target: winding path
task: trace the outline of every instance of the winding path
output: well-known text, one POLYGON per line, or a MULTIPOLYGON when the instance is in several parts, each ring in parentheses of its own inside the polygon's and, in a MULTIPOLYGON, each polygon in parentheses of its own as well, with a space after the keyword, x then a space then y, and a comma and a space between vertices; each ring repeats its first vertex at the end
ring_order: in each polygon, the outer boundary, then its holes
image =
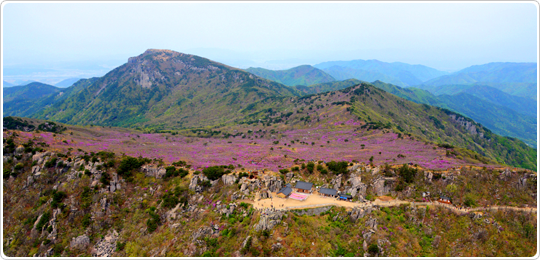
POLYGON ((452 205, 436 202, 414 202, 394 199, 392 200, 385 201, 378 199, 372 202, 351 202, 338 200, 334 198, 323 197, 319 195, 312 194, 304 201, 299 201, 291 199, 283 199, 275 196, 275 193, 272 193, 272 198, 264 199, 256 201, 250 200, 242 200, 239 202, 244 202, 252 204, 257 209, 267 209, 272 208, 278 210, 287 210, 309 208, 314 208, 328 206, 337 206, 349 208, 354 208, 372 206, 387 207, 398 206, 404 204, 410 204, 413 206, 431 206, 444 207, 456 213, 467 213, 477 211, 485 211, 508 210, 528 212, 537 212, 537 208, 529 207, 494 206, 487 207, 465 208, 459 208, 452 205))

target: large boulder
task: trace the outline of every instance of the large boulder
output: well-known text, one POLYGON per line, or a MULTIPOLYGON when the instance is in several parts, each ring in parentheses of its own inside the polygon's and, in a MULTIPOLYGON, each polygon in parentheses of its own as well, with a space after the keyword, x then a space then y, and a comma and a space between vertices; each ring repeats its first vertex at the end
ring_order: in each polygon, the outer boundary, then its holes
POLYGON ((373 211, 373 207, 372 206, 369 206, 365 207, 356 207, 352 210, 349 212, 350 218, 351 221, 354 222, 359 219, 369 214, 373 211))
POLYGON ((112 233, 110 230, 108 233, 104 238, 98 240, 94 247, 92 251, 92 256, 95 257, 108 257, 112 256, 112 255, 116 249, 116 243, 118 239, 119 235, 115 230, 112 230, 112 233))
POLYGON ((166 171, 164 167, 159 167, 155 165, 144 165, 141 167, 141 171, 146 174, 145 175, 146 177, 150 177, 161 178, 165 175, 166 171))
POLYGON ((275 176, 271 176, 267 175, 262 178, 262 179, 263 186, 265 187, 272 192, 278 192, 283 186, 283 181, 282 179, 275 176))
POLYGON ((378 196, 382 196, 387 194, 390 193, 391 189, 391 185, 389 185, 389 183, 391 180, 384 178, 377 178, 372 184, 374 191, 377 195, 378 196))
POLYGON ((339 189, 341 186, 342 179, 342 175, 340 173, 339 175, 335 177, 331 180, 330 184, 334 189, 339 190, 339 189))
POLYGON ((201 185, 198 184, 204 181, 207 181, 208 179, 207 177, 201 174, 199 175, 194 175, 190 182, 189 189, 199 193, 203 191, 203 189, 201 185))
POLYGON ((90 243, 90 238, 85 234, 72 239, 70 243, 70 248, 73 249, 77 249, 84 250, 90 243))
POLYGON ((280 223, 283 215, 283 212, 279 211, 275 211, 267 209, 267 210, 262 211, 261 214, 262 214, 259 221, 254 227, 256 231, 265 230, 270 230, 278 224, 280 223))
POLYGON ((233 174, 227 174, 222 176, 222 181, 224 185, 230 185, 234 184, 237 178, 237 176, 233 174))

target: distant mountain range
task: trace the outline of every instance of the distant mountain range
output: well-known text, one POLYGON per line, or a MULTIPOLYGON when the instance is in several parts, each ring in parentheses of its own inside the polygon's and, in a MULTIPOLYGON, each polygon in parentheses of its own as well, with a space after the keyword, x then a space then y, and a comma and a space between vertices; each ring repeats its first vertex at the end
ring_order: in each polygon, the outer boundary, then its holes
POLYGON ((281 83, 288 86, 303 85, 309 85, 321 83, 331 82, 336 80, 332 76, 328 74, 323 71, 309 65, 304 65, 296 67, 286 70, 271 70, 260 68, 249 68, 245 70, 260 77, 268 79, 277 82, 281 83))
POLYGON ((82 78, 69 78, 64 80, 63 80, 55 84, 55 86, 62 88, 66 88, 69 87, 82 78))
POLYGON ((414 65, 398 62, 389 63, 376 60, 354 60, 350 61, 334 61, 324 62, 313 66, 318 68, 333 76, 336 79, 341 80, 353 78, 370 82, 378 80, 406 87, 406 86, 417 85, 434 78, 448 74, 445 72, 421 65, 414 65))
POLYGON ((13 87, 14 85, 14 84, 4 81, 3 82, 3 87, 13 87))
POLYGON ((498 62, 472 66, 451 74, 432 79, 416 86, 417 87, 428 90, 433 93, 438 93, 455 94, 461 91, 462 88, 474 85, 489 86, 513 95, 537 100, 537 63, 524 63, 498 62))

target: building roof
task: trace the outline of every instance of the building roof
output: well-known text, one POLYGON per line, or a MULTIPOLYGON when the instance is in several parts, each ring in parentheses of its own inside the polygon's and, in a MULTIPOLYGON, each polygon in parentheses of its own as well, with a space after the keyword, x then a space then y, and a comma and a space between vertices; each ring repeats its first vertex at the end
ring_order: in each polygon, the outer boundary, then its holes
POLYGON ((292 185, 290 183, 286 185, 286 187, 291 188, 292 188, 292 185))
POLYGON ((312 183, 300 181, 297 181, 295 185, 295 188, 306 190, 311 190, 313 185, 312 183))
POLYGON ((290 195, 290 194, 292 191, 293 190, 289 187, 285 187, 281 189, 278 193, 278 194, 281 193, 285 195, 286 196, 290 195))
POLYGON ((321 188, 319 191, 319 193, 329 195, 335 196, 337 194, 337 190, 333 189, 325 188, 321 188))

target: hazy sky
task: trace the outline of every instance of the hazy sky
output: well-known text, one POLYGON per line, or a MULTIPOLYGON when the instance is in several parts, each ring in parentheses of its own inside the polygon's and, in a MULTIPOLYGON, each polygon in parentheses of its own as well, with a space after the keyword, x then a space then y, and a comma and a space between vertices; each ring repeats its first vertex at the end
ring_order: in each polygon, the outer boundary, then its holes
POLYGON ((533 2, 515 3, 349 3, 113 3, 2 3, 2 37, 4 79, 10 81, 17 79, 46 79, 50 82, 72 77, 86 77, 102 75, 111 69, 126 62, 129 57, 136 56, 150 48, 162 48, 199 55, 241 68, 257 66, 275 69, 282 69, 304 64, 316 64, 324 61, 364 59, 376 59, 387 62, 398 61, 413 64, 421 64, 441 70, 457 70, 473 65, 500 61, 523 62, 537 62, 537 7, 533 2))

